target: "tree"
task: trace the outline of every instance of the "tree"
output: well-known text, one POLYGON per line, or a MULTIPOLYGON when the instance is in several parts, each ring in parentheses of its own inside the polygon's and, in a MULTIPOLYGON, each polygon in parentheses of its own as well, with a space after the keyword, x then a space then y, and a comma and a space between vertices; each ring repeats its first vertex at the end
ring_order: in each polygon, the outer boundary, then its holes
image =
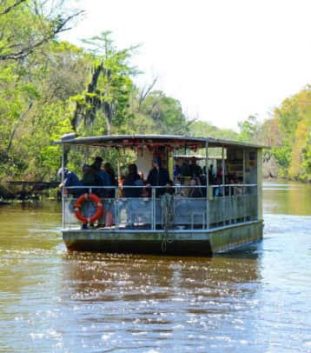
POLYGON ((63 134, 71 131, 70 119, 72 115, 72 108, 69 100, 71 96, 80 92, 85 83, 88 59, 83 51, 67 43, 53 42, 46 46, 44 52, 38 51, 22 61, 7 61, 0 63, 0 159, 3 166, 0 175, 9 178, 37 179, 41 180, 55 174, 55 169, 60 165, 60 152, 58 147, 52 145, 52 141, 58 139, 63 134))
POLYGON ((245 141, 252 142, 258 141, 260 126, 256 116, 250 115, 245 121, 239 122, 240 134, 239 138, 241 141, 245 141))
POLYGON ((281 135, 280 147, 273 148, 272 152, 276 158, 281 168, 281 175, 294 179, 306 180, 311 178, 308 172, 308 163, 307 142, 309 138, 308 134, 309 134, 311 123, 311 87, 308 86, 293 96, 284 100, 280 107, 276 109, 274 117, 279 124, 281 135))
POLYGON ((117 50, 114 46, 110 38, 110 32, 105 32, 100 36, 92 38, 86 42, 91 46, 93 55, 93 68, 91 78, 86 90, 73 98, 76 102, 76 107, 72 121, 73 129, 83 134, 88 133, 106 133, 110 134, 114 128, 120 127, 125 120, 132 118, 129 109, 129 102, 133 88, 132 76, 136 73, 136 70, 129 66, 128 61, 132 54, 134 47, 121 50, 117 50))
POLYGON ((311 130, 310 123, 309 125, 307 119, 302 119, 304 120, 300 120, 295 131, 295 142, 292 147, 291 154, 291 162, 290 167, 288 173, 289 177, 295 179, 304 179, 308 177, 308 172, 302 168, 304 160, 307 156, 305 152, 306 152, 308 147, 307 143, 311 130))
POLYGON ((187 120, 182 110, 181 103, 177 100, 171 97, 167 96, 164 92, 160 91, 151 91, 141 102, 140 100, 139 111, 146 116, 150 117, 154 124, 158 133, 175 134, 181 135, 186 134, 189 130, 189 126, 191 122, 187 120))
POLYGON ((83 12, 79 11, 69 14, 62 11, 62 0, 58 4, 54 3, 54 10, 47 13, 47 2, 34 0, 1 0, 0 5, 0 26, 1 30, 0 45, 0 61, 15 60, 23 60, 43 45, 54 39, 56 35, 64 31, 68 30, 68 26, 71 21, 81 15, 83 12))
POLYGON ((238 139, 238 133, 234 132, 233 130, 227 129, 221 129, 216 127, 205 121, 202 121, 199 120, 192 122, 190 126, 190 134, 194 136, 201 137, 210 137, 227 139, 236 140, 238 139))

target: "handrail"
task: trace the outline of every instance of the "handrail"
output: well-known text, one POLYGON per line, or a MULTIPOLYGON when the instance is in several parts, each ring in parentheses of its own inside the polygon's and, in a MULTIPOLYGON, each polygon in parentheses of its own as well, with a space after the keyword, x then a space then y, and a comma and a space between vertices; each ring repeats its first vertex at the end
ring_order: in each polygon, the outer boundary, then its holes
MULTIPOLYGON (((200 185, 193 186, 185 185, 175 185, 170 187, 175 190, 173 207, 175 220, 173 225, 177 230, 185 226, 185 229, 209 229, 220 225, 222 226, 254 220, 258 219, 257 196, 257 184, 223 184, 218 185, 209 185, 208 187, 200 185), (202 196, 196 197, 182 190, 201 189, 203 192, 202 196), (235 187, 243 189, 238 191, 233 190, 235 187), (213 192, 218 188, 218 192, 213 192)), ((157 194, 156 189, 165 189, 165 186, 148 186, 149 191, 148 195, 141 195, 137 197, 127 197, 118 192, 119 189, 141 189, 145 186, 71 186, 64 189, 84 189, 90 192, 101 189, 112 190, 116 191, 111 197, 107 196, 101 197, 107 209, 114 215, 115 225, 115 229, 122 229, 136 218, 137 227, 145 227, 144 230, 155 231, 161 228, 163 213, 161 201, 161 196, 157 194)), ((65 220, 65 227, 77 226, 77 221, 73 214, 73 205, 78 196, 69 193, 64 196, 65 206, 63 209, 63 213, 65 220)))
MULTIPOLYGON (((128 185, 122 186, 96 186, 98 185, 90 186, 86 186, 81 185, 77 186, 66 186, 65 189, 104 189, 115 190, 127 188, 148 189, 153 189, 174 188, 206 188, 207 186, 205 185, 181 185, 165 186, 167 185, 159 186, 149 186, 145 185, 139 186, 132 186, 128 185)), ((257 184, 210 184, 212 185, 208 185, 208 187, 214 188, 223 187, 254 187, 259 185, 257 184)))

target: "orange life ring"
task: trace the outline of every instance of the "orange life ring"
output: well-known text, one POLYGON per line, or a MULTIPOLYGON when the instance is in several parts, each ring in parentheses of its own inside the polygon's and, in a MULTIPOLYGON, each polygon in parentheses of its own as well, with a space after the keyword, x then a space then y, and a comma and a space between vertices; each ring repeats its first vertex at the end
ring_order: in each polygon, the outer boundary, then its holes
POLYGON ((90 194, 86 193, 82 195, 75 201, 74 208, 75 215, 79 220, 85 224, 88 223, 92 223, 99 219, 103 214, 104 212, 104 208, 103 204, 98 196, 92 193, 90 194), (81 210, 82 206, 85 201, 90 201, 96 204, 96 212, 90 217, 86 217, 82 214, 81 210))

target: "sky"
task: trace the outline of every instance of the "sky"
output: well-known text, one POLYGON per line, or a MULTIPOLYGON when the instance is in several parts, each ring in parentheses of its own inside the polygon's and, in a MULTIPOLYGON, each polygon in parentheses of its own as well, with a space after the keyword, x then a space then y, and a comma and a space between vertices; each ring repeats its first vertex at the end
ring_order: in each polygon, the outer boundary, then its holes
POLYGON ((104 31, 112 31, 112 38, 119 49, 140 44, 131 62, 144 73, 135 80, 140 87, 150 84, 157 77, 156 88, 179 100, 187 117, 206 121, 220 128, 238 129, 238 122, 246 119, 250 115, 256 115, 260 121, 270 117, 276 107, 280 106, 283 100, 299 91, 311 82, 311 0, 138 0, 73 0, 76 8, 85 9, 85 15, 72 30, 63 34, 62 38, 82 46, 81 39, 97 35, 104 31))

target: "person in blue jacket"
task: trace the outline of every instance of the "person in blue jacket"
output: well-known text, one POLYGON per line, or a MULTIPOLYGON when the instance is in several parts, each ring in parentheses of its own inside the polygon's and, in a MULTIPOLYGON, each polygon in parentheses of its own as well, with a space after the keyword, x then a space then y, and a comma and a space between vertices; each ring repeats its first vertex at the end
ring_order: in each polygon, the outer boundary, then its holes
MULTIPOLYGON (((92 165, 90 166, 92 171, 93 171, 95 184, 93 185, 97 185, 105 187, 111 186, 112 184, 111 178, 107 172, 101 168, 103 160, 100 156, 97 156, 94 161, 92 165)), ((97 189, 96 192, 102 197, 108 197, 109 192, 108 188, 97 189)))
POLYGON ((64 187, 67 191, 67 193, 72 195, 75 197, 79 197, 83 192, 84 191, 80 188, 73 188, 76 186, 82 186, 82 184, 78 177, 74 172, 70 171, 66 168, 60 168, 57 174, 60 179, 61 179, 63 173, 64 177, 64 178, 63 182, 59 185, 60 188, 64 187))

